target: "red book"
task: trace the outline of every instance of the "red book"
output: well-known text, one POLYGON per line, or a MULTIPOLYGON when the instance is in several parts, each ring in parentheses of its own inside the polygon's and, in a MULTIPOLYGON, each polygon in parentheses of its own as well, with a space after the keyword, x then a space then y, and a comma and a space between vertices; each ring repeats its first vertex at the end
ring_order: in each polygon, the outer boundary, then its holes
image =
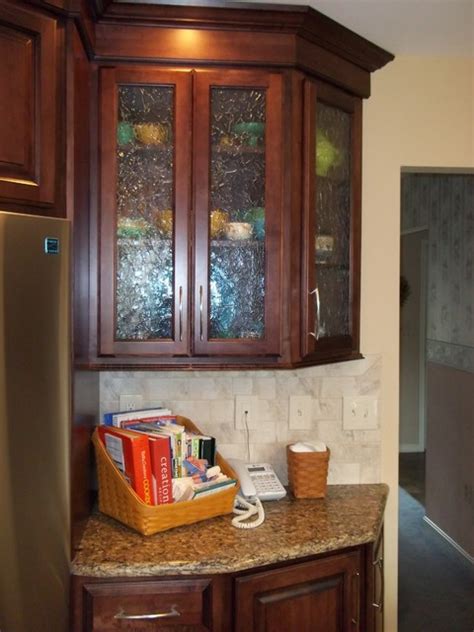
POLYGON ((108 453, 127 481, 142 500, 149 505, 155 504, 155 500, 152 482, 150 449, 148 439, 145 435, 114 427, 101 425, 99 429, 99 435, 108 453))
POLYGON ((152 477, 155 500, 157 505, 173 503, 172 486, 172 468, 171 445, 171 437, 165 436, 154 435, 148 437, 150 449, 152 477))

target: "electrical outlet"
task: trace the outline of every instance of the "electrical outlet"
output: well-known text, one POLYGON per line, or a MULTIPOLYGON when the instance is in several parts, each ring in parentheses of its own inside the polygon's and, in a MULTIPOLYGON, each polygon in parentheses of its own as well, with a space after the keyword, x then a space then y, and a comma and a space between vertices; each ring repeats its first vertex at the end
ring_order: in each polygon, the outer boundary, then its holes
POLYGON ((371 397, 344 397, 343 416, 343 430, 369 430, 378 428, 378 400, 371 397))
POLYGON ((130 395, 120 394, 120 411, 131 411, 143 408, 143 399, 142 395, 130 395))
POLYGON ((241 395, 242 396, 237 395, 235 398, 235 429, 246 429, 247 426, 250 429, 255 429, 259 426, 257 420, 258 414, 258 400, 257 396, 241 395))
POLYGON ((299 429, 303 430, 312 428, 312 398, 308 394, 303 396, 290 396, 289 403, 289 429, 299 429))

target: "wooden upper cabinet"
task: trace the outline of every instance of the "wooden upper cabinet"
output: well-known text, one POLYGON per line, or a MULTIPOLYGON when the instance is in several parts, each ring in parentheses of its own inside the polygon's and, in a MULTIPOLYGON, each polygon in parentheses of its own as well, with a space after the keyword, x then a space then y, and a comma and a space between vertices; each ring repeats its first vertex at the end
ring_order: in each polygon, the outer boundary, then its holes
POLYGON ((304 99, 304 159, 302 301, 302 338, 301 343, 303 360, 334 359, 359 357, 360 263, 361 169, 361 100, 320 82, 306 80, 304 99))
POLYGON ((55 198, 55 181, 57 130, 57 24, 55 19, 12 3, 4 2, 0 5, 0 58, 2 62, 0 68, 0 201, 8 203, 22 203, 26 205, 23 212, 39 212, 27 210, 29 206, 42 205, 53 205, 55 198))
POLYGON ((164 71, 153 69, 108 68, 101 71, 100 84, 101 241, 100 264, 100 355, 173 355, 188 354, 190 341, 189 315, 189 248, 191 161, 191 73, 186 71, 164 71))
POLYGON ((280 263, 281 243, 281 204, 282 116, 281 75, 254 71, 197 71, 194 98, 194 166, 195 238, 194 331, 193 350, 196 355, 278 355, 280 349, 281 279, 280 263))
POLYGON ((89 365, 117 367, 262 367, 288 368, 361 357, 359 351, 362 98, 370 95, 370 73, 392 59, 391 55, 310 8, 265 8, 183 7, 108 2, 101 7, 90 46, 100 63, 98 89, 99 253, 90 253, 92 289, 97 271, 99 291, 84 311, 90 314, 89 365))
POLYGON ((100 280, 100 355, 105 356, 143 356, 278 355, 280 346, 280 288, 281 77, 277 74, 252 71, 199 72, 128 68, 102 68, 100 77, 101 229, 100 280))

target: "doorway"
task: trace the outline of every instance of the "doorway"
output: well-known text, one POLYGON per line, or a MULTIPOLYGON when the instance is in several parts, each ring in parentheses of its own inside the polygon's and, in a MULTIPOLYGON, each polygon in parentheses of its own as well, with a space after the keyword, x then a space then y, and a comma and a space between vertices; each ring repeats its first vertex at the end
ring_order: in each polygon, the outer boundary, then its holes
POLYGON ((426 436, 426 312, 428 261, 428 228, 423 226, 402 231, 401 238, 400 321, 400 446, 399 472, 400 486, 425 505, 425 460, 426 436))
POLYGON ((474 536, 469 528, 469 495, 461 492, 474 484, 473 459, 472 394, 474 390, 474 330, 468 315, 474 313, 474 281, 471 273, 474 232, 471 227, 474 204, 474 174, 465 172, 453 174, 443 170, 433 172, 409 170, 401 175, 402 208, 401 247, 400 367, 400 435, 399 632, 461 632, 474 630, 474 536))

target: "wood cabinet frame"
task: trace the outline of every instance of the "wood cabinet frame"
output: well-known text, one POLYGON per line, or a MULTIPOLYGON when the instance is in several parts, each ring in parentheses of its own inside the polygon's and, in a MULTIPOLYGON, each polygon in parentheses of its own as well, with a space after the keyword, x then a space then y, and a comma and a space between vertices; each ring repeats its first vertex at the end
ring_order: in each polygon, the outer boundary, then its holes
MULTIPOLYGON (((192 71, 197 79, 191 101, 195 119, 193 137, 185 148, 193 162, 185 165, 176 186, 187 186, 187 254, 179 256, 179 265, 186 265, 188 276, 181 321, 188 326, 178 341, 175 297, 174 339, 151 341, 114 341, 113 290, 110 286, 113 253, 104 242, 110 241, 111 218, 108 174, 114 173, 113 158, 101 165, 94 151, 91 156, 91 229, 95 229, 94 214, 98 205, 100 237, 91 234, 89 315, 89 338, 78 342, 83 352, 78 362, 79 368, 154 369, 289 368, 359 358, 360 266, 360 175, 362 98, 370 96, 370 73, 393 59, 392 55, 308 7, 261 7, 130 5, 110 1, 93 3, 86 11, 84 2, 76 20, 94 69, 101 67, 118 77, 130 67, 152 79, 154 72, 192 71), (265 310, 266 339, 207 339, 208 298, 206 273, 209 264, 208 223, 209 138, 204 135, 209 106, 205 86, 211 79, 222 85, 231 84, 239 74, 250 84, 266 86, 280 104, 271 110, 268 125, 279 130, 267 138, 267 154, 275 179, 267 194, 267 205, 279 210, 270 219, 266 270, 267 290, 265 310), (311 168, 311 126, 315 127, 312 94, 351 113, 353 124, 353 160, 351 268, 351 335, 320 340, 315 347, 306 337, 312 309, 306 294, 310 281, 308 238, 309 196, 313 195, 307 174, 311 168), (101 170, 103 190, 96 191, 95 172, 101 170), (102 242, 102 259, 96 262, 96 240, 102 242), (196 117, 201 116, 205 124, 196 128, 196 117), (203 289, 201 309, 200 285, 203 289)), ((102 152, 109 153, 116 129, 109 124, 109 142, 102 128, 102 152)), ((91 117, 93 135, 97 104, 93 93, 91 117)))
MULTIPOLYGON (((56 174, 59 134, 62 119, 58 111, 59 99, 59 45, 62 41, 62 35, 54 18, 16 4, 5 3, 0 6, 0 38, 3 42, 5 56, 10 48, 11 59, 4 60, 1 76, 2 99, 5 103, 8 125, 3 118, 2 131, 3 148, 0 154, 0 199, 8 204, 23 204, 22 212, 36 212, 28 207, 48 206, 53 207, 57 183, 56 174), (18 62, 18 56, 23 56, 23 73, 13 73, 12 62, 18 62)), ((64 212, 59 209, 45 214, 61 216, 64 212)))
POLYGON ((196 74, 194 106, 194 118, 196 125, 194 140, 195 263, 194 304, 194 328, 193 355, 252 355, 280 355, 281 275, 281 180, 282 132, 282 78, 280 74, 263 71, 238 70, 212 71, 198 70, 196 74), (267 94, 265 148, 266 159, 265 178, 265 276, 264 335, 262 339, 247 339, 211 340, 208 336, 209 304, 208 288, 209 266, 210 156, 210 89, 217 87, 264 88, 267 94))
MULTIPOLYGON (((283 611, 290 615, 301 597, 323 595, 322 614, 327 605, 332 624, 336 618, 340 632, 383 632, 383 617, 376 613, 373 607, 375 584, 373 557, 379 546, 377 542, 317 555, 249 569, 241 572, 212 575, 168 575, 148 577, 94 577, 72 576, 71 599, 71 632, 95 632, 93 625, 94 618, 102 623, 101 616, 110 617, 120 604, 121 595, 136 612, 146 612, 146 608, 166 607, 174 603, 186 614, 186 603, 191 619, 182 620, 196 630, 219 632, 264 631, 265 611, 283 605, 283 611), (188 600, 187 595, 194 595, 194 599, 188 600), (172 603, 167 596, 174 595, 172 603)), ((283 613, 281 620, 282 630, 290 630, 289 622, 283 613)), ((325 620, 320 620, 318 630, 325 630, 325 620)), ((305 624, 312 625, 314 620, 305 620, 305 624)))
POLYGON ((303 166, 304 182, 303 187, 302 274, 302 325, 301 350, 303 363, 321 360, 336 361, 340 358, 351 359, 361 357, 359 350, 360 300, 361 217, 361 164, 362 156, 361 145, 362 105, 360 100, 324 83, 306 79, 304 86, 304 157, 303 166), (350 326, 350 334, 345 336, 334 336, 316 340, 311 335, 312 325, 315 321, 315 308, 311 292, 317 285, 314 261, 314 210, 317 182, 314 177, 315 169, 316 107, 317 102, 336 107, 350 114, 352 135, 351 142, 351 186, 350 257, 349 270, 350 288, 349 292, 350 326))
POLYGON ((190 333, 188 326, 189 296, 189 254, 191 175, 190 167, 191 153, 191 120, 189 114, 191 110, 191 75, 189 71, 126 67, 128 68, 102 68, 100 80, 100 155, 101 159, 100 222, 100 303, 99 310, 100 334, 99 353, 104 356, 113 355, 139 355, 143 354, 184 355, 188 354, 190 333), (117 92, 120 84, 133 85, 166 85, 175 86, 175 137, 174 159, 175 163, 174 202, 174 280, 173 338, 168 340, 120 341, 115 339, 115 319, 116 201, 116 177, 117 167, 116 152, 117 92))

